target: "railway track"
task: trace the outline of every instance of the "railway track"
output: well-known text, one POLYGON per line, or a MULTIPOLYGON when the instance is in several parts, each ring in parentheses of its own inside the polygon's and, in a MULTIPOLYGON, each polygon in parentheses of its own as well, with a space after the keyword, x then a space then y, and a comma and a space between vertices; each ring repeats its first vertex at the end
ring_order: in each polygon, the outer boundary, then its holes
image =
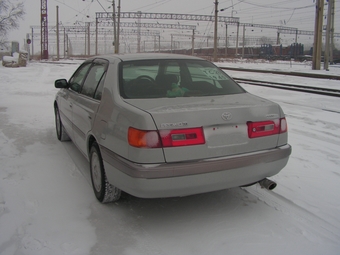
POLYGON ((312 87, 303 85, 287 84, 282 83, 270 82, 257 80, 238 78, 232 78, 237 82, 246 84, 273 88, 280 89, 310 93, 321 95, 331 96, 336 97, 340 97, 340 90, 320 87, 312 87))
POLYGON ((266 73, 285 75, 294 76, 296 76, 310 78, 327 79, 336 80, 340 80, 340 76, 338 75, 333 75, 314 73, 305 73, 301 72, 285 71, 273 70, 253 69, 242 68, 224 67, 220 67, 221 69, 228 70, 246 72, 266 73))

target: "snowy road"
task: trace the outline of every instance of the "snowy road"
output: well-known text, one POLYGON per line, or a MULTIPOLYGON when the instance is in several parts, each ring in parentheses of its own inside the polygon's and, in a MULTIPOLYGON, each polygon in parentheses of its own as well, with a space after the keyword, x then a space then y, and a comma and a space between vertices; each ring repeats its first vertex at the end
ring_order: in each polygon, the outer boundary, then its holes
MULTIPOLYGON (((71 142, 61 143, 57 141, 54 128, 53 100, 56 90, 53 86, 55 78, 69 78, 77 66, 61 64, 57 65, 34 63, 25 68, 11 69, 0 66, 0 255, 80 254, 78 255, 135 254, 264 254, 340 254, 340 99, 336 98, 244 85, 248 91, 280 103, 286 113, 289 127, 289 143, 294 147, 288 166, 272 178, 279 184, 273 192, 261 189, 258 185, 180 198, 156 199, 143 199, 127 196, 117 203, 106 205, 99 204, 92 193, 87 162, 71 142)), ((303 82, 321 85, 322 81, 309 79, 303 82)), ((332 86, 340 88, 340 82, 331 81, 332 86)), ((284 77, 285 81, 294 81, 295 77, 284 77)), ((247 72, 247 79, 252 75, 247 72)))

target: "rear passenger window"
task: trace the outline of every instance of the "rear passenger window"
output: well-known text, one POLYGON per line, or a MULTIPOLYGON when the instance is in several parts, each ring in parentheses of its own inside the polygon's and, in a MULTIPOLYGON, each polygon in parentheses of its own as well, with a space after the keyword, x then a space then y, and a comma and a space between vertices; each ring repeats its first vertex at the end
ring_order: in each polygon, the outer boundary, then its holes
POLYGON ((102 76, 100 80, 100 82, 95 93, 95 94, 94 98, 98 100, 101 100, 103 87, 104 86, 104 82, 106 74, 106 71, 102 76))

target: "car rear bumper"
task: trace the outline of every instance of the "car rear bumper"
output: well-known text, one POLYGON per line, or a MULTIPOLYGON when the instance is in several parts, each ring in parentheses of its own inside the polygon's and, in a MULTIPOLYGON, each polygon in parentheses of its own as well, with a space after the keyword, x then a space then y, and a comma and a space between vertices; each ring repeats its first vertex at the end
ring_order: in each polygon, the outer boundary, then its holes
POLYGON ((126 192, 138 197, 149 198, 183 196, 225 189, 250 184, 274 175, 278 173, 287 164, 289 156, 291 153, 291 146, 288 144, 277 148, 258 152, 206 160, 190 162, 156 164, 154 165, 144 165, 136 164, 125 159, 112 152, 104 147, 101 147, 101 150, 107 177, 109 182, 126 192))

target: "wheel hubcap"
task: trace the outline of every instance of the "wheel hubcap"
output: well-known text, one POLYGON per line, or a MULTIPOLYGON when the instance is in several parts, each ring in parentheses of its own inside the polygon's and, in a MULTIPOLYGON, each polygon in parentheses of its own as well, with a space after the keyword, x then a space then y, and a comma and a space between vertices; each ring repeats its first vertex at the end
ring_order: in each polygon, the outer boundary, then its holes
POLYGON ((91 166, 92 178, 94 187, 97 192, 100 192, 102 187, 101 182, 102 184, 102 180, 101 171, 99 158, 97 153, 93 153, 92 155, 91 166))

